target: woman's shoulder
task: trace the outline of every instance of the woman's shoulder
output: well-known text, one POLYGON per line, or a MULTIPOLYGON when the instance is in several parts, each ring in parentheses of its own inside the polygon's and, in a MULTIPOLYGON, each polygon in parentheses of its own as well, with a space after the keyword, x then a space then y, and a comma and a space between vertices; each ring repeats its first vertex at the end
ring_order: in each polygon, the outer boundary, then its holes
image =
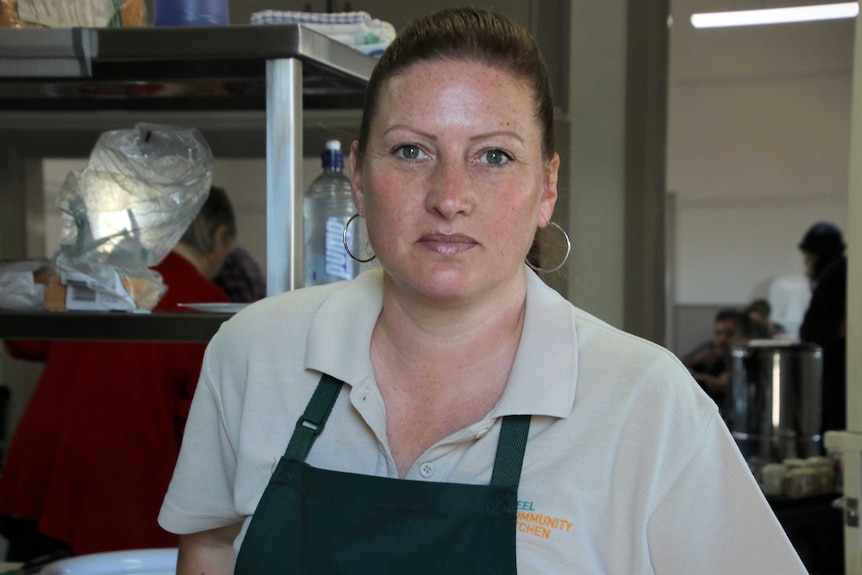
POLYGON ((271 344, 275 341, 304 338, 322 307, 335 308, 339 311, 348 310, 358 302, 365 302, 379 298, 381 280, 375 270, 362 274, 354 280, 336 282, 319 286, 305 287, 264 298, 249 305, 222 324, 213 341, 225 341, 232 345, 236 343, 258 341, 271 344))
POLYGON ((624 366, 634 364, 657 364, 674 369, 679 369, 687 373, 680 361, 671 351, 661 345, 616 327, 579 308, 575 307, 573 311, 579 346, 589 346, 592 354, 599 360, 609 360, 624 366))
POLYGON ((259 336, 268 337, 273 330, 283 333, 288 333, 297 329, 307 328, 318 309, 332 294, 347 287, 350 282, 338 282, 331 284, 302 288, 267 297, 250 304, 224 322, 218 332, 217 337, 230 339, 237 338, 247 339, 259 336))
POLYGON ((532 329, 552 334, 550 338, 545 335, 543 340, 550 347, 552 342, 564 341, 568 333, 573 333, 572 343, 577 365, 577 386, 579 394, 589 388, 623 394, 627 388, 641 394, 645 388, 655 386, 660 394, 681 390, 685 395, 693 389, 699 389, 677 356, 664 347, 618 328, 571 303, 549 287, 534 281, 529 285, 533 292, 533 300, 542 317, 531 322, 532 329))
POLYGON ((576 307, 574 314, 578 345, 579 372, 578 387, 586 393, 592 386, 613 394, 620 399, 627 397, 634 399, 643 407, 652 406, 663 410, 673 404, 686 404, 701 415, 714 411, 715 403, 705 395, 677 356, 663 346, 617 328, 576 307))
POLYGON ((629 446, 633 455, 639 452, 663 459, 673 453, 669 476, 674 477, 699 447, 703 435, 717 416, 717 405, 703 391, 677 357, 669 350, 653 342, 616 328, 578 309, 575 313, 575 324, 578 336, 578 366, 577 392, 572 414, 592 423, 592 427, 619 439, 618 447, 629 446))

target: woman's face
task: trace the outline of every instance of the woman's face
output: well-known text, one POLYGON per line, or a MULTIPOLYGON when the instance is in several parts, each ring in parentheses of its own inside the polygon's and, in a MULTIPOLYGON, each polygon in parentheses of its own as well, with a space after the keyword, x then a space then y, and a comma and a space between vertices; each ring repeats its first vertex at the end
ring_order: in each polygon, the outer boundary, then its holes
POLYGON ((803 256, 803 262, 805 274, 808 279, 811 280, 815 279, 816 273, 816 267, 818 256, 816 253, 806 250, 802 250, 803 256))
POLYGON ((521 281, 525 257, 537 228, 550 221, 557 194, 558 155, 546 162, 541 155, 542 130, 535 117, 533 93, 527 84, 506 72, 470 61, 436 61, 417 64, 387 81, 382 88, 376 116, 371 122, 364 160, 359 165, 355 142, 351 151, 351 175, 356 205, 366 219, 369 236, 378 259, 397 287, 431 299, 468 299, 482 296, 511 282, 521 281))

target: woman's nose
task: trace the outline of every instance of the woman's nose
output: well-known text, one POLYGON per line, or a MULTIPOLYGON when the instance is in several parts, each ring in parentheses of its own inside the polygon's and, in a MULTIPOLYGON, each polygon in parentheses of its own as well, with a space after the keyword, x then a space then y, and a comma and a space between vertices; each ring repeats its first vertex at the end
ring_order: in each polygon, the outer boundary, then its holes
POLYGON ((475 198, 475 182, 466 166, 460 161, 441 161, 434 171, 429 183, 430 188, 426 197, 427 209, 437 212, 445 218, 449 219, 459 214, 468 214, 473 206, 475 198))

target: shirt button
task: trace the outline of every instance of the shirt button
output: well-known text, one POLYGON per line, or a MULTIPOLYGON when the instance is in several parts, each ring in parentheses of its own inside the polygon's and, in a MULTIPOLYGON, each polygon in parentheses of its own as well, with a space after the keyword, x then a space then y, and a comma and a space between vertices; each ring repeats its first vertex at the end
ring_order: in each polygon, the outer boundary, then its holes
POLYGON ((490 430, 491 429, 487 427, 479 430, 477 432, 475 436, 477 439, 480 438, 485 437, 483 436, 487 435, 490 430))
POLYGON ((425 478, 433 477, 435 471, 435 467, 433 463, 427 462, 420 465, 419 470, 420 475, 425 478))

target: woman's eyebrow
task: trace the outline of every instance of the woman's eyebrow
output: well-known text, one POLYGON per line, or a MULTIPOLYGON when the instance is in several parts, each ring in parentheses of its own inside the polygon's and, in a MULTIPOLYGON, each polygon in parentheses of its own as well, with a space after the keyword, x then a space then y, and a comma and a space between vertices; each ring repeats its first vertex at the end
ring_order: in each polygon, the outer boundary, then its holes
POLYGON ((402 130, 407 131, 433 141, 437 141, 437 137, 433 134, 422 131, 403 124, 395 124, 395 125, 388 127, 383 133, 384 136, 394 131, 402 130))
POLYGON ((487 133, 479 134, 470 138, 470 141, 475 141, 489 138, 499 136, 503 136, 510 137, 518 141, 523 144, 525 142, 522 136, 518 132, 510 130, 499 130, 497 131, 492 131, 487 133))

